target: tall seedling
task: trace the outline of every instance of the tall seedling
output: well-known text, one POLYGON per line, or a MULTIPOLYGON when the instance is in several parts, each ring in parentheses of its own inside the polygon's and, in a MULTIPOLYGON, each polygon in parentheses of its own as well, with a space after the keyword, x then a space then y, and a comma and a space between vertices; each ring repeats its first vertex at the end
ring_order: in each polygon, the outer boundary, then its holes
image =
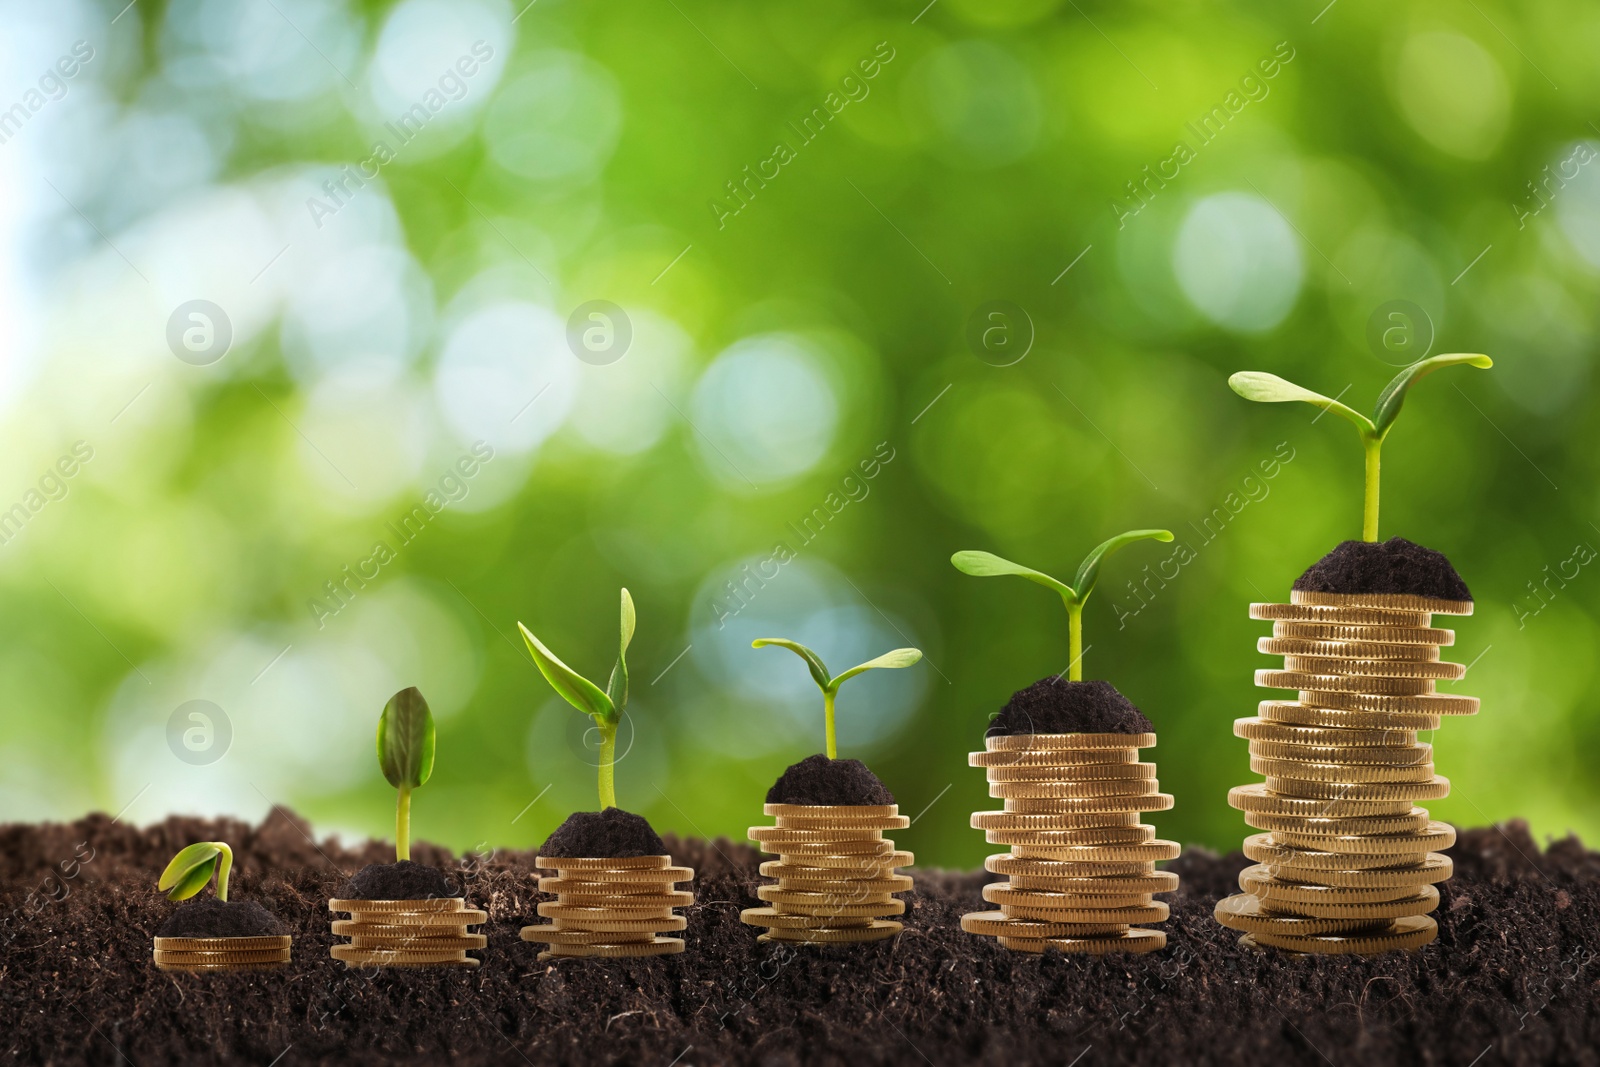
POLYGON ((385 706, 377 730, 377 754, 385 779, 398 790, 396 818, 396 860, 409 860, 411 790, 421 787, 431 776, 435 758, 435 729, 429 706, 418 689, 411 687, 396 693, 385 706))
POLYGON ((753 649, 771 646, 787 648, 804 660, 814 681, 822 691, 824 702, 825 726, 825 751, 829 760, 837 758, 835 719, 835 702, 838 691, 843 682, 869 670, 879 668, 903 668, 914 664, 922 658, 922 653, 917 648, 902 648, 891 651, 847 670, 837 676, 830 677, 827 667, 817 653, 798 642, 781 638, 761 638, 752 642, 753 649))

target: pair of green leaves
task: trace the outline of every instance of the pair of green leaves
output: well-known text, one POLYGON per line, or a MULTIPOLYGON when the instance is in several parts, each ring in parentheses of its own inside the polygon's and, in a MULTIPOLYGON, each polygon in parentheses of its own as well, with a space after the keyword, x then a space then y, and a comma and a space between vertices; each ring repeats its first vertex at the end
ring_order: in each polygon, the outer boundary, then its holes
POLYGON ((176 901, 189 899, 201 891, 215 873, 217 880, 217 898, 226 903, 229 877, 233 856, 230 848, 225 842, 200 842, 185 847, 170 861, 158 880, 158 890, 166 892, 169 899, 176 901))
POLYGON ((1015 563, 988 552, 969 550, 957 552, 951 558, 952 565, 964 573, 975 576, 1015 575, 1026 578, 1057 592, 1070 609, 1080 608, 1088 598, 1098 580, 1101 567, 1106 558, 1127 545, 1143 540, 1172 541, 1174 536, 1169 530, 1146 529, 1125 532, 1103 542, 1090 552, 1077 569, 1070 585, 1051 576, 1015 563))
POLYGON ((1244 398, 1260 402, 1305 402, 1339 415, 1355 425, 1364 440, 1382 440, 1395 422, 1410 388, 1423 377, 1441 368, 1463 364, 1483 369, 1491 368, 1492 360, 1484 354, 1444 354, 1423 359, 1403 369, 1380 393, 1371 419, 1337 400, 1304 388, 1272 374, 1253 371, 1235 373, 1228 380, 1231 388, 1244 398))
POLYGON ((380 718, 376 739, 379 764, 386 779, 394 788, 407 790, 422 786, 431 776, 435 759, 435 727, 428 704, 417 688, 411 687, 394 694, 387 703, 380 718))
POLYGON ((636 613, 634 603, 627 589, 621 590, 619 655, 610 676, 607 687, 603 690, 568 666, 542 643, 526 626, 519 622, 518 627, 539 670, 555 691, 577 709, 589 715, 601 726, 616 726, 627 704, 629 692, 629 677, 626 661, 626 653, 636 630, 636 613))
POLYGON ((792 640, 780 638, 760 638, 752 642, 752 648, 774 646, 789 649, 805 661, 812 678, 825 695, 836 694, 843 682, 869 670, 883 668, 903 668, 913 665, 923 657, 921 651, 915 648, 902 648, 896 649, 847 670, 836 676, 830 676, 828 669, 819 655, 808 647, 792 640))

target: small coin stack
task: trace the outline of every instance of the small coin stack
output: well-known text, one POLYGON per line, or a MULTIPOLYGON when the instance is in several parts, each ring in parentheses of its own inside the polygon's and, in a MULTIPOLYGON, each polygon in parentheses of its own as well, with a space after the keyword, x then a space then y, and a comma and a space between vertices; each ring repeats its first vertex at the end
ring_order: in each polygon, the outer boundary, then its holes
POLYGON ((894 870, 914 863, 914 856, 883 837, 883 831, 908 828, 910 820, 898 814, 898 805, 815 805, 766 803, 763 813, 776 818, 776 826, 750 827, 749 836, 763 850, 780 858, 760 864, 760 873, 778 881, 757 887, 757 896, 769 906, 746 909, 740 915, 744 923, 768 929, 757 940, 823 944, 873 941, 891 937, 903 930, 903 923, 887 918, 905 913, 905 903, 893 895, 911 890, 913 879, 894 870))
POLYGON ((194 973, 219 971, 273 969, 286 965, 291 959, 291 936, 261 936, 187 937, 155 937, 153 955, 155 966, 164 971, 182 971, 194 973))
POLYGON ((538 904, 538 915, 552 919, 552 923, 522 927, 521 940, 550 945, 538 955, 538 960, 579 957, 641 957, 681 953, 686 946, 682 939, 661 934, 685 930, 686 919, 672 909, 694 903, 693 891, 674 889, 675 884, 693 880, 694 870, 674 865, 670 855, 620 858, 536 857, 536 867, 557 872, 554 877, 541 877, 537 887, 543 892, 555 893, 558 899, 538 904))
POLYGON ((986 738, 986 751, 969 754, 970 765, 986 768, 992 796, 1005 799, 1004 811, 974 813, 971 826, 985 830, 988 842, 1011 846, 1011 852, 988 857, 985 870, 1008 878, 984 886, 983 898, 999 909, 963 915, 961 927, 969 933, 996 937, 1003 948, 1038 953, 1048 948, 1077 953, 1148 952, 1165 946, 1165 933, 1132 925, 1166 920, 1170 909, 1151 895, 1177 889, 1177 874, 1155 871, 1155 861, 1176 858, 1179 844, 1155 839, 1153 826, 1138 823, 1141 812, 1171 809, 1174 798, 1159 792, 1155 763, 1138 762, 1138 749, 1156 745, 1155 733, 999 734, 986 738))
POLYGON ((463 898, 434 898, 415 900, 386 900, 331 899, 329 911, 350 913, 351 919, 332 921, 332 933, 350 938, 350 942, 332 945, 330 952, 332 957, 350 966, 413 967, 478 967, 481 961, 466 955, 466 950, 485 948, 488 939, 482 934, 469 933, 468 926, 487 922, 487 912, 466 908, 463 898))
POLYGON ((1461 679, 1465 667, 1440 660, 1439 647, 1453 643, 1453 631, 1432 627, 1432 614, 1471 614, 1473 603, 1399 594, 1348 595, 1296 592, 1290 604, 1251 604, 1251 618, 1274 621, 1273 636, 1259 640, 1259 651, 1285 657, 1284 669, 1256 671, 1258 686, 1299 690, 1296 701, 1263 700, 1259 716, 1236 720, 1234 733, 1248 740, 1251 766, 1266 782, 1232 789, 1228 799, 1260 833, 1245 839, 1244 852, 1257 863, 1240 874, 1241 893, 1219 901, 1214 912, 1219 923, 1243 932, 1241 944, 1310 953, 1370 953, 1422 947, 1436 938, 1437 884, 1451 876, 1451 860, 1435 851, 1454 844, 1455 830, 1412 802, 1447 796, 1449 781, 1434 774, 1431 745, 1417 742, 1417 731, 1436 729, 1443 715, 1474 714, 1477 698, 1434 692, 1437 679, 1461 679))

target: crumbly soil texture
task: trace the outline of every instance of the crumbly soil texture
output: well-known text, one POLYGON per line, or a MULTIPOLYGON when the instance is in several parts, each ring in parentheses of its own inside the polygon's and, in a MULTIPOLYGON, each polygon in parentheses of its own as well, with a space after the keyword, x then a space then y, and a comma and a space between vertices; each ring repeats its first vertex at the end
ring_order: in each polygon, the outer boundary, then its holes
POLYGON ((1344 541, 1305 571, 1292 585, 1295 591, 1340 594, 1404 594, 1448 600, 1470 602, 1474 599, 1468 587, 1444 554, 1396 536, 1384 542, 1344 541))
POLYGON ((816 754, 788 767, 769 790, 766 797, 767 803, 802 805, 889 805, 895 803, 893 795, 863 762, 853 759, 829 759, 826 755, 816 754))
POLYGON ((1152 722, 1108 681, 1069 681, 1050 676, 1014 693, 986 730, 989 736, 1021 734, 1090 733, 1116 733, 1137 734, 1155 731, 1152 722))
POLYGON ((960 914, 986 908, 979 891, 988 875, 924 872, 907 898, 906 931, 891 940, 856 946, 759 945, 738 911, 753 904, 759 854, 743 844, 667 838, 668 852, 698 872, 683 954, 646 959, 537 962, 538 946, 520 941, 519 927, 538 920, 533 850, 457 856, 419 841, 412 858, 446 872, 488 917, 481 969, 351 971, 331 959, 328 901, 363 864, 385 862, 385 844, 315 841, 305 822, 279 809, 259 825, 175 817, 141 831, 98 814, 73 824, 0 826, 0 903, 5 919, 0 967, 0 1064, 509 1064, 996 1065, 1126 1064, 1373 1065, 1595 1064, 1600 1061, 1600 856, 1568 838, 1541 850, 1521 824, 1463 831, 1454 849, 1455 878, 1441 886, 1438 941, 1416 953, 1357 958, 1249 952, 1210 914, 1247 860, 1192 850, 1173 863, 1183 882, 1171 901, 1167 948, 1145 956, 1018 955, 958 928, 960 914), (199 975, 161 972, 151 964, 151 937, 174 906, 153 889, 165 861, 187 842, 230 840, 238 857, 230 895, 261 902, 294 933, 293 962, 280 970, 199 975))
POLYGON ((644 817, 615 807, 608 807, 599 812, 578 812, 571 815, 557 828, 537 851, 540 856, 551 857, 625 858, 667 855, 667 846, 644 817))
POLYGON ((155 936, 198 938, 221 937, 280 936, 290 932, 282 923, 258 902, 237 900, 225 902, 210 897, 188 901, 178 906, 155 931, 155 936))

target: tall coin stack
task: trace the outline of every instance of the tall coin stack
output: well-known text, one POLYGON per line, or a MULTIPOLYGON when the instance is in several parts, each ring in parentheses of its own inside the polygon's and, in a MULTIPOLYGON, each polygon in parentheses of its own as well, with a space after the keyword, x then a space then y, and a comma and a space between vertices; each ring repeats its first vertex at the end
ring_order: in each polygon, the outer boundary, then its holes
POLYGON ((469 933, 469 926, 484 923, 488 919, 485 911, 466 908, 463 898, 432 898, 413 900, 330 899, 330 911, 347 913, 352 917, 332 921, 332 933, 351 940, 331 946, 330 955, 350 967, 363 966, 396 967, 478 967, 481 961, 465 954, 468 949, 481 949, 487 945, 486 935, 469 933))
POLYGON ((154 937, 153 957, 155 965, 163 971, 205 972, 239 970, 273 969, 286 965, 291 959, 291 936, 264 935, 259 936, 185 937, 154 937))
POLYGON ((762 862, 759 873, 778 880, 758 887, 757 896, 769 906, 743 910, 741 921, 768 929, 758 940, 815 943, 840 943, 872 941, 895 936, 904 926, 888 917, 902 915, 906 904, 892 895, 912 889, 912 877, 895 873, 895 869, 915 862, 911 852, 898 851, 882 832, 910 826, 896 805, 817 805, 766 803, 763 813, 776 818, 776 826, 751 827, 748 835, 766 852, 778 855, 778 860, 762 862))
POLYGON ((1298 690, 1298 701, 1263 700, 1257 717, 1237 719, 1233 732, 1249 741, 1250 765, 1266 782, 1231 789, 1228 800, 1258 832, 1243 843, 1246 855, 1257 863, 1240 874, 1241 893, 1219 901, 1214 914, 1219 923, 1244 932, 1241 943, 1309 953, 1369 953, 1421 947, 1436 938, 1437 884, 1451 876, 1451 860, 1435 851, 1454 844, 1455 831, 1412 802, 1447 796, 1449 781, 1434 774, 1431 745, 1417 742, 1417 731, 1436 729, 1442 716, 1475 714, 1477 698, 1435 692, 1436 680, 1463 678, 1465 666, 1440 660, 1439 647, 1453 643, 1454 632, 1432 627, 1432 613, 1470 615, 1473 602, 1399 594, 1354 595, 1295 591, 1289 604, 1251 604, 1250 617, 1273 621, 1273 635, 1259 640, 1259 651, 1285 657, 1284 669, 1256 671, 1258 686, 1298 690))
POLYGON ((539 960, 584 957, 642 957, 681 953, 685 947, 683 939, 661 935, 686 929, 686 919, 672 909, 693 904, 693 891, 675 889, 676 884, 694 879, 693 869, 674 865, 671 855, 613 858, 536 857, 536 867, 556 872, 554 877, 540 877, 539 891, 556 894, 556 900, 539 903, 536 912, 554 922, 522 927, 521 939, 550 946, 538 955, 539 960))
POLYGON ((974 813, 971 826, 985 831, 988 842, 1012 846, 1009 853, 989 856, 984 869, 1008 878, 983 887, 984 899, 999 909, 963 915, 961 927, 969 933, 996 937, 1003 948, 1038 953, 1048 948, 1077 953, 1148 952, 1165 946, 1165 933, 1134 925, 1166 920, 1169 907, 1151 896, 1177 889, 1178 875, 1154 870, 1156 861, 1176 858, 1179 844, 1155 839, 1153 826, 1139 824, 1140 812, 1171 809, 1174 798, 1159 792, 1155 763, 1138 762, 1138 749, 1156 745, 1155 733, 996 734, 986 738, 986 751, 969 754, 970 765, 986 768, 991 796, 1005 799, 1004 811, 974 813))

